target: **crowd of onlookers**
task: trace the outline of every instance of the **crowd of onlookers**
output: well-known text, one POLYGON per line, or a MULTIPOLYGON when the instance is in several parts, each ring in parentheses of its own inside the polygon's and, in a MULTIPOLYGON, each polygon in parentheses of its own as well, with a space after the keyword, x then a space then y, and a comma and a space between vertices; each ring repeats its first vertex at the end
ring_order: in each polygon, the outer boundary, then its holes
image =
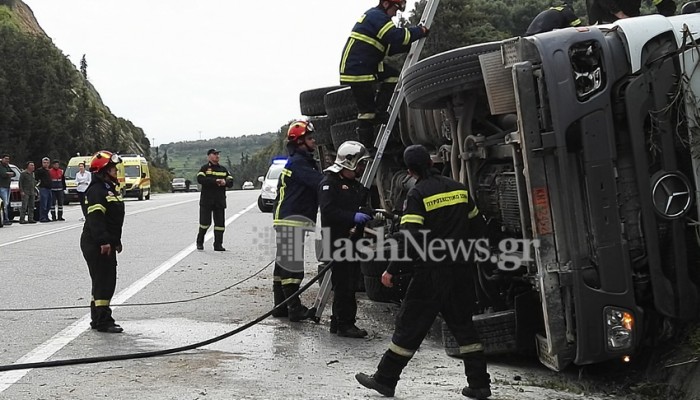
MULTIPOLYGON (((21 196, 21 205, 19 211, 19 224, 31 224, 39 222, 64 221, 63 214, 63 208, 66 185, 64 170, 60 168, 60 160, 51 160, 45 156, 41 161, 41 166, 37 169, 33 161, 28 161, 25 165, 25 169, 20 172, 18 179, 15 177, 16 171, 10 165, 10 155, 4 154, 0 160, 0 199, 3 217, 0 226, 12 225, 13 221, 10 202, 11 192, 11 180, 18 180, 18 188, 21 196), (35 203, 39 199, 38 212, 38 222, 35 217, 35 203)), ((91 180, 91 174, 85 168, 85 164, 81 163, 75 178, 77 187, 78 199, 83 211, 83 220, 85 213, 84 194, 91 180)))

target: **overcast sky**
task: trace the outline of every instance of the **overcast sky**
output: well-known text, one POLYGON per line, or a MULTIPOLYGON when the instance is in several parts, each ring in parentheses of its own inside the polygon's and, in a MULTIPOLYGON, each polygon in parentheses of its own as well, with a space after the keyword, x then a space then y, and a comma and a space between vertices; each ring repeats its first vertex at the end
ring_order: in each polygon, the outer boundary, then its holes
POLYGON ((365 10, 376 5, 376 0, 350 0, 340 1, 318 0, 195 0, 23 0, 32 8, 39 23, 54 42, 77 66, 86 54, 88 78, 97 89, 105 103, 115 115, 130 120, 145 131, 152 144, 262 133, 276 130, 289 120, 300 116, 298 100, 299 92, 313 88, 336 85, 338 81, 338 66, 342 48, 354 23, 365 10))

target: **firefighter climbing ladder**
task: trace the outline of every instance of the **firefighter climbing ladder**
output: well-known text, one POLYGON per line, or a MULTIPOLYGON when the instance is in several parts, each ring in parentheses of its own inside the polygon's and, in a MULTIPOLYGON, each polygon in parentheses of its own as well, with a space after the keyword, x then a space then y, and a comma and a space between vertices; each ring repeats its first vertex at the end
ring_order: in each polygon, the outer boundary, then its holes
MULTIPOLYGON (((387 122, 381 125, 379 130, 379 134, 375 140, 376 154, 361 178, 362 185, 369 189, 376 176, 387 142, 395 124, 404 97, 403 80, 403 76, 406 70, 417 62, 424 44, 425 37, 412 44, 411 48, 407 55, 401 71, 401 75, 392 95, 388 108, 389 118, 387 122)), ((312 320, 319 322, 332 288, 331 279, 331 269, 328 269, 324 275, 320 290, 312 307, 309 311, 312 320)), ((428 0, 419 24, 430 28, 440 0, 428 0)))

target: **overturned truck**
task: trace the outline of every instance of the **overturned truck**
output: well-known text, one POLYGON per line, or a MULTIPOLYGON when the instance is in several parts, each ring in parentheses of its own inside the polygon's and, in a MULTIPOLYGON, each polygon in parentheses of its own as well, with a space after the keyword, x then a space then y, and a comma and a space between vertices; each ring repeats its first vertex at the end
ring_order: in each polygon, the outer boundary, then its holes
MULTIPOLYGON (((498 257, 478 263, 478 312, 473 318, 488 352, 536 351, 542 363, 555 370, 632 355, 644 343, 657 339, 669 322, 696 319, 699 314, 700 256, 698 210, 700 115, 700 13, 665 18, 657 15, 626 19, 610 25, 565 29, 533 36, 458 48, 421 60, 404 73, 405 103, 381 163, 376 181, 382 208, 399 210, 410 184, 400 157, 403 146, 419 143, 431 149, 435 163, 445 174, 465 183, 488 220, 487 237, 492 244, 516 238, 521 248, 507 250, 521 255, 519 265, 499 269, 498 257)), ((332 159, 333 148, 343 141, 354 138, 354 106, 348 88, 334 87, 301 93, 302 110, 316 122, 323 161, 332 159)), ((444 332, 447 352, 456 351, 448 330, 444 332)))

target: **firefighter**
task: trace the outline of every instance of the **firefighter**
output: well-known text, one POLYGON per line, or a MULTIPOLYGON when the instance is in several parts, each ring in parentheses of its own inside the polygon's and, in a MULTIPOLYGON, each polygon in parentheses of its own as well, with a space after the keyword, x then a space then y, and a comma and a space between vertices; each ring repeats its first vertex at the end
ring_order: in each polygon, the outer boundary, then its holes
MULTIPOLYGON (((483 349, 472 322, 472 313, 475 303, 475 288, 466 254, 452 253, 437 245, 458 244, 478 236, 483 226, 483 219, 464 185, 440 175, 438 171, 432 169, 432 162, 428 152, 422 145, 412 145, 405 149, 404 158, 409 174, 417 179, 417 183, 407 194, 400 225, 403 235, 413 235, 416 243, 426 243, 428 252, 409 247, 409 254, 414 260, 415 270, 398 314, 392 341, 373 375, 357 374, 356 378, 360 384, 389 397, 394 395, 395 387, 402 371, 418 348, 432 325, 437 314, 441 313, 450 330, 459 344, 468 384, 462 391, 463 395, 471 398, 484 399, 491 395, 490 381, 483 349)), ((384 285, 390 288, 397 266, 391 262, 381 279, 384 285)))
POLYGON ((563 28, 570 27, 575 27, 581 25, 581 21, 576 15, 572 6, 568 3, 564 3, 564 4, 550 8, 539 13, 530 24, 524 36, 528 36, 563 28))
MULTIPOLYGON (((273 295, 275 307, 298 291, 304 276, 303 243, 305 232, 313 229, 317 216, 318 205, 317 188, 323 177, 313 156, 316 146, 313 134, 314 128, 311 122, 300 120, 291 123, 288 129, 286 145, 289 157, 278 181, 277 196, 273 205, 273 226, 276 232, 277 244, 273 283, 273 295)), ((287 308, 276 309, 272 315, 276 317, 288 317, 293 323, 307 319, 308 308, 302 305, 297 295, 288 301, 287 308)))
POLYGON ((119 156, 108 151, 103 150, 98 152, 91 158, 89 166, 93 178, 86 192, 87 214, 80 242, 81 250, 88 266, 92 283, 91 318, 90 327, 100 332, 115 333, 121 333, 124 329, 114 322, 110 302, 115 291, 117 275, 117 262, 116 253, 123 251, 121 238, 125 212, 124 202, 116 188, 118 184, 116 165, 122 162, 119 156))
MULTIPOLYGON (((590 24, 601 24, 610 23, 620 19, 639 16, 641 15, 641 0, 586 0, 588 15, 590 24)), ((671 16, 675 14, 676 8, 676 3, 672 0, 652 0, 653 5, 656 6, 658 13, 664 16, 671 16)))
POLYGON ((196 240, 196 248, 199 250, 204 250, 204 241, 205 235, 211 224, 213 214, 214 228, 214 251, 226 251, 222 244, 225 227, 226 189, 233 187, 233 178, 229 173, 226 168, 219 164, 220 151, 212 148, 207 151, 208 162, 201 167, 197 175, 197 180, 202 188, 200 195, 199 208, 199 228, 196 240))
POLYGON ((393 92, 393 88, 398 81, 399 73, 396 69, 383 64, 384 56, 407 52, 413 42, 428 35, 428 29, 424 26, 397 28, 392 20, 399 10, 405 11, 406 0, 381 0, 377 6, 366 11, 355 24, 343 50, 340 65, 340 84, 350 85, 358 110, 358 138, 372 152, 374 148, 374 124, 383 121, 393 92), (379 91, 375 86, 380 83, 379 91))
POLYGON ((64 172, 60 167, 60 160, 52 160, 52 166, 49 170, 49 174, 51 179, 51 187, 53 204, 50 204, 52 221, 65 221, 63 214, 64 192, 66 188, 66 184, 64 172), (56 205, 56 210, 54 210, 54 204, 56 205))
MULTIPOLYGON (((364 146, 357 141, 346 141, 338 149, 335 163, 325 170, 326 174, 319 186, 319 201, 322 226, 330 229, 331 250, 335 253, 340 245, 337 240, 352 236, 356 238, 361 235, 365 223, 373 218, 367 213, 360 211, 366 203, 367 199, 366 189, 356 180, 361 176, 370 157, 364 146)), ((355 326, 357 309, 355 294, 360 265, 359 261, 355 261, 333 257, 331 281, 334 293, 330 331, 344 337, 361 338, 366 337, 368 332, 355 326)))

